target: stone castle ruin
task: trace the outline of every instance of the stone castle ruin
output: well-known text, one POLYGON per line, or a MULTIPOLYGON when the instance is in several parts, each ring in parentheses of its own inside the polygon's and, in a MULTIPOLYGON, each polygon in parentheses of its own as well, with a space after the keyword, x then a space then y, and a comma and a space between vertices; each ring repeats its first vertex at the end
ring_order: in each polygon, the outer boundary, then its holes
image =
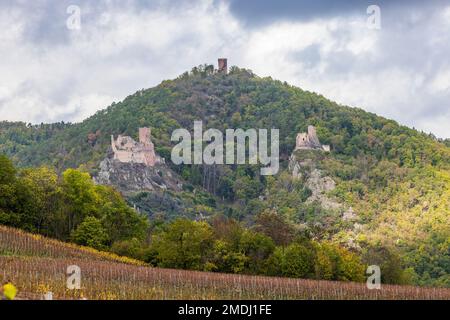
POLYGON ((114 155, 113 159, 125 163, 140 163, 151 167, 155 166, 155 164, 163 162, 163 159, 156 155, 154 148, 154 145, 151 141, 151 129, 146 127, 142 128, 139 128, 139 142, 136 142, 132 137, 119 135, 116 141, 113 135, 111 137, 111 145, 114 155))
POLYGON ((224 73, 227 74, 228 72, 227 59, 225 58, 219 58, 218 61, 218 70, 216 70, 220 73, 224 73))
POLYGON ((330 151, 330 146, 328 145, 322 145, 318 139, 315 127, 310 125, 308 129, 307 133, 299 133, 296 138, 296 146, 294 151, 297 150, 322 150, 328 152, 330 151))

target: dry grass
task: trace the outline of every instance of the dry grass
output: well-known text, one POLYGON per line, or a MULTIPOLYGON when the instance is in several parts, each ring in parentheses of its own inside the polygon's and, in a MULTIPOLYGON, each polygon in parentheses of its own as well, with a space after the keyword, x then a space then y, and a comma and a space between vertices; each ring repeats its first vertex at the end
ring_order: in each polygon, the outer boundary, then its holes
POLYGON ((155 268, 148 267, 137 261, 32 235, 13 229, 0 226, 0 278, 11 278, 22 293, 20 297, 36 299, 46 292, 52 291, 56 299, 75 299, 79 298, 98 299, 304 299, 450 299, 450 289, 422 288, 407 286, 399 286, 383 285, 381 290, 368 290, 365 284, 253 276, 201 272, 155 268), (82 290, 66 290, 66 268, 70 265, 79 265, 82 273, 82 290))

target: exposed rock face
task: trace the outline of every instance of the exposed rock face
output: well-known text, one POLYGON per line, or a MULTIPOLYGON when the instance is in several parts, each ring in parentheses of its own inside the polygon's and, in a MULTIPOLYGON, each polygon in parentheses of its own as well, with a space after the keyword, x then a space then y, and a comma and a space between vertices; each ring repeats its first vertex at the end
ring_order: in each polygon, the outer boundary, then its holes
POLYGON ((352 207, 348 207, 344 204, 339 202, 331 196, 328 193, 336 188, 336 182, 331 177, 323 175, 323 172, 316 167, 317 163, 316 164, 317 159, 313 160, 314 156, 306 158, 298 154, 294 153, 290 156, 288 168, 292 173, 293 178, 302 180, 304 184, 311 192, 311 196, 306 201, 306 203, 310 203, 315 202, 319 203, 322 208, 326 210, 331 210, 337 212, 343 221, 351 223, 355 228, 355 232, 359 232, 361 225, 357 224, 359 217, 352 207))
POLYGON ((313 159, 305 159, 301 161, 297 160, 297 159, 293 153, 289 158, 289 162, 288 167, 289 169, 292 173, 293 178, 298 179, 300 179, 306 174, 301 172, 309 171, 313 170, 315 166, 312 160, 313 159))
POLYGON ((302 177, 301 166, 300 164, 296 159, 294 154, 293 153, 289 159, 288 169, 292 172, 292 175, 294 179, 301 179, 302 177))
POLYGON ((154 191, 170 189, 171 190, 180 191, 182 187, 182 183, 176 177, 174 173, 164 165, 156 165, 151 167, 141 163, 131 163, 122 162, 109 158, 105 158, 100 164, 100 170, 97 176, 94 177, 94 181, 99 184, 106 185, 111 185, 117 187, 121 192, 128 193, 138 191, 154 191))
POLYGON ((341 204, 328 197, 327 194, 330 191, 334 190, 336 185, 335 181, 328 176, 322 177, 321 171, 315 168, 310 174, 306 181, 305 185, 311 190, 312 194, 307 200, 307 202, 311 202, 318 201, 324 209, 337 209, 341 208, 341 204))
POLYGON ((289 163, 289 169, 292 173, 293 178, 298 179, 304 179, 305 185, 312 193, 310 197, 306 200, 307 204, 315 201, 319 202, 322 208, 329 210, 335 210, 340 209, 342 205, 329 197, 327 193, 335 189, 336 185, 335 181, 330 176, 322 176, 322 172, 318 169, 312 159, 308 159, 298 160, 294 153, 292 154, 289 163))

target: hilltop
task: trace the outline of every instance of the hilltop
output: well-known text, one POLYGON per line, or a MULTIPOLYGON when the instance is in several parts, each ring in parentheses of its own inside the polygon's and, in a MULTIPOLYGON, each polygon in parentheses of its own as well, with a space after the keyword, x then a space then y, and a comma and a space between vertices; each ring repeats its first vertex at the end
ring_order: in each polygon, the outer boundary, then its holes
POLYGON ((139 91, 119 103, 115 103, 80 123, 74 124, 63 123, 32 125, 4 122, 0 123, 1 152, 11 156, 21 166, 51 164, 63 169, 84 164, 93 169, 97 167, 99 159, 103 158, 110 143, 110 136, 120 134, 137 137, 138 127, 150 126, 157 151, 168 158, 171 132, 177 128, 192 128, 194 120, 202 120, 206 127, 220 129, 237 127, 242 128, 280 128, 281 152, 285 157, 293 150, 297 133, 305 130, 308 125, 315 125, 323 143, 330 144, 335 153, 353 156, 367 154, 379 159, 387 159, 401 166, 425 165, 448 166, 450 150, 444 144, 437 141, 434 137, 400 125, 395 122, 358 109, 339 105, 321 96, 270 78, 259 78, 248 70, 232 68, 229 74, 211 73, 205 68, 196 68, 174 80, 165 81, 153 88, 139 91))
POLYGON ((169 160, 172 145, 170 137, 173 130, 179 128, 192 129, 194 120, 202 120, 205 128, 225 129, 230 128, 280 128, 280 148, 281 170, 275 177, 259 176, 259 168, 247 165, 243 166, 167 165, 184 183, 183 190, 161 194, 153 192, 137 192, 127 195, 128 203, 139 208, 153 219, 169 220, 182 215, 198 220, 198 213, 207 218, 219 214, 234 218, 252 226, 256 217, 263 213, 273 212, 281 217, 303 235, 313 240, 330 240, 360 253, 368 264, 387 260, 396 261, 406 270, 411 281, 416 284, 450 286, 450 227, 448 223, 450 212, 450 147, 432 136, 400 125, 396 122, 359 109, 339 105, 321 96, 270 78, 260 78, 248 70, 232 67, 229 74, 215 73, 207 66, 199 66, 173 80, 168 80, 153 88, 138 91, 121 102, 115 103, 82 122, 75 124, 46 124, 31 126, 21 123, 0 122, 0 152, 9 156, 20 167, 48 165, 54 167, 60 172, 68 168, 81 168, 96 177, 100 169, 99 165, 108 153, 111 135, 124 134, 135 138, 140 127, 152 127, 152 138, 157 154, 169 160), (305 131, 309 125, 315 125, 321 143, 330 146, 331 153, 315 151, 293 153, 297 134, 305 131), (326 180, 332 184, 333 188, 325 188, 326 180), (297 174, 293 174, 293 168, 297 168, 297 174), (375 248, 386 250, 380 253, 375 248))

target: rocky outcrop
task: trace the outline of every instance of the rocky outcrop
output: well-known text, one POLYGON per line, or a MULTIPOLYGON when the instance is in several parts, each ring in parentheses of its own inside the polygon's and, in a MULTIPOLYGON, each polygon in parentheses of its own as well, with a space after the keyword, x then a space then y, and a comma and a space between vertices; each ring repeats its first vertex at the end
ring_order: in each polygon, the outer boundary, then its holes
POLYGON ((129 193, 139 191, 152 191, 169 190, 180 191, 182 187, 182 183, 168 167, 162 164, 156 164, 155 166, 151 167, 141 163, 127 163, 118 161, 110 158, 105 158, 100 164, 100 169, 98 173, 94 178, 94 181, 98 184, 114 186, 124 193, 129 193))
POLYGON ((299 163, 295 161, 294 160, 293 162, 291 157, 289 164, 289 169, 292 173, 293 178, 296 179, 301 179, 302 177, 301 167, 299 163))
POLYGON ((311 194, 306 201, 306 203, 310 203, 317 202, 323 209, 333 211, 339 214, 341 221, 347 222, 350 228, 354 228, 353 231, 357 234, 361 229, 361 225, 357 223, 360 219, 359 215, 352 208, 347 206, 343 203, 338 202, 330 193, 332 191, 336 188, 336 183, 330 176, 324 175, 323 171, 317 168, 321 158, 314 157, 321 153, 314 150, 307 153, 304 151, 298 151, 293 153, 290 158, 288 167, 291 173, 293 178, 301 180, 304 184, 311 192, 311 194))
POLYGON ((327 195, 329 192, 335 189, 336 185, 335 181, 331 177, 323 175, 321 170, 317 169, 313 159, 309 159, 297 160, 295 153, 290 156, 289 169, 292 173, 293 178, 304 180, 305 185, 311 192, 311 196, 305 201, 308 203, 316 202, 320 203, 321 207, 327 210, 335 210, 340 209, 342 205, 327 195))
POLYGON ((327 193, 335 189, 336 185, 335 181, 331 178, 327 176, 323 177, 321 171, 317 169, 313 169, 310 173, 306 180, 305 184, 307 188, 311 190, 312 194, 307 200, 307 202, 319 202, 324 209, 329 210, 335 210, 341 208, 341 204, 329 197, 327 193))

